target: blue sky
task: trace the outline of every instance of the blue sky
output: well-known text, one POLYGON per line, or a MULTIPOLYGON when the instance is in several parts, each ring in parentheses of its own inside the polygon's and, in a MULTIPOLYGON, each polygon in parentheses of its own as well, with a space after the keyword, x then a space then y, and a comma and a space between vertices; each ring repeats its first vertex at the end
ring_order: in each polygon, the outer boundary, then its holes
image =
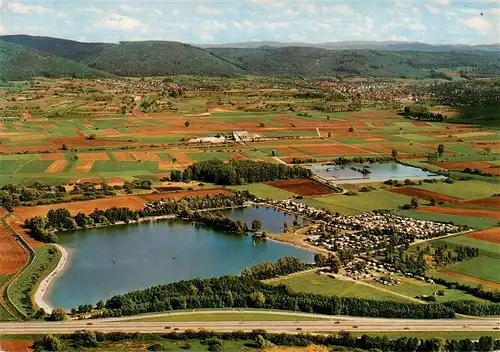
POLYGON ((260 40, 322 42, 350 40, 380 41, 384 40, 419 41, 434 44, 446 43, 480 44, 500 42, 500 1, 493 0, 487 1, 431 0, 421 1, 398 0, 316 1, 281 1, 261 0, 187 1, 183 0, 171 1, 117 1, 54 0, 50 1, 24 0, 0 0, 0 31, 4 34, 23 34, 51 36, 83 41, 117 42, 123 40, 171 40, 192 43, 221 43, 260 40))

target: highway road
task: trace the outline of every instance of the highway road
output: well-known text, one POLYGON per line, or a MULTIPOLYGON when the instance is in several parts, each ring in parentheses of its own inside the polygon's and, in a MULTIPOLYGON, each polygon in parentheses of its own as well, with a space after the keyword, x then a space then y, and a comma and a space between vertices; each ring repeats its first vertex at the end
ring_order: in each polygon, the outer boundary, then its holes
MULTIPOLYGON (((132 322, 125 319, 136 319, 146 316, 134 316, 133 318, 129 317, 89 320, 72 320, 60 322, 8 322, 0 323, 0 335, 42 333, 69 333, 83 329, 107 332, 117 331, 130 332, 161 333, 172 331, 198 330, 202 329, 223 332, 227 332, 239 330, 250 331, 257 329, 263 329, 268 332, 279 333, 297 333, 301 332, 322 333, 345 331, 360 332, 381 332, 408 331, 472 331, 491 332, 500 330, 500 318, 437 320, 386 319, 370 318, 344 317, 336 317, 314 321, 228 321, 206 322, 132 322)), ((247 313, 250 311, 243 311, 240 313, 247 313)), ((205 312, 210 315, 210 310, 205 312)), ((163 315, 175 315, 175 313, 163 315)), ((153 316, 161 316, 157 314, 153 316)))

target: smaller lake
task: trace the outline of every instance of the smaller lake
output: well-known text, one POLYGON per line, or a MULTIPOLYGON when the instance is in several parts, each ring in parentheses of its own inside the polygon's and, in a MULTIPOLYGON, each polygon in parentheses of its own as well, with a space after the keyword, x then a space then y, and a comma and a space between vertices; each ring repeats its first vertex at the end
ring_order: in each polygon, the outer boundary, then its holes
POLYGON ((309 167, 313 172, 315 174, 327 180, 339 183, 360 183, 378 181, 384 181, 390 179, 396 180, 413 179, 423 179, 430 178, 443 179, 446 177, 426 171, 419 168, 395 163, 374 163, 372 164, 360 164, 338 165, 314 165, 309 167), (361 169, 366 166, 371 173, 365 175, 351 168, 361 169))
POLYGON ((284 229, 284 225, 285 221, 289 225, 293 225, 294 221, 297 221, 299 225, 305 225, 309 222, 304 218, 286 213, 273 208, 265 207, 258 207, 234 208, 232 209, 222 210, 221 212, 228 217, 234 220, 240 220, 245 222, 250 229, 253 220, 260 220, 262 223, 262 231, 277 233, 282 233, 284 229))
MULTIPOLYGON (((252 236, 239 235, 180 220, 161 220, 136 224, 124 225, 62 233, 58 234, 60 244, 69 250, 70 257, 63 273, 54 280, 44 298, 51 306, 69 309, 81 304, 95 303, 101 299, 105 300, 116 294, 143 289, 153 285, 169 283, 185 279, 215 277, 230 274, 238 274, 245 268, 266 261, 275 261, 284 256, 295 256, 306 262, 313 263, 315 254, 310 251, 274 241, 257 239, 253 240, 252 236)), ((251 223, 255 219, 260 219, 266 231, 280 232, 285 220, 291 224, 296 217, 265 207, 227 210, 227 215, 236 220, 240 219, 251 223)))

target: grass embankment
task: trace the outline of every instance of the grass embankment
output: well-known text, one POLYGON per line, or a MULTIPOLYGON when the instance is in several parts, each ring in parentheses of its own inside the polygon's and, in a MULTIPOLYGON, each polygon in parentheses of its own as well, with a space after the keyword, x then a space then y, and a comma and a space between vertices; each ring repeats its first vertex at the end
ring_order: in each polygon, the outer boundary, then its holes
POLYGON ((19 277, 13 281, 9 287, 7 294, 14 305, 24 314, 28 316, 32 315, 36 308, 33 302, 33 296, 39 284, 57 265, 61 257, 61 253, 53 246, 47 244, 34 249, 35 257, 32 263, 27 267, 23 271, 19 277))
MULTIPOLYGON (((13 319, 13 318, 7 310, 1 305, 0 306, 0 321, 9 321, 13 319)), ((0 275, 0 287, 3 287, 9 279, 9 276, 5 275, 0 275)))
POLYGON ((276 314, 264 312, 260 313, 248 312, 235 313, 229 312, 231 313, 210 313, 212 314, 205 313, 179 314, 175 314, 167 316, 155 317, 148 317, 137 319, 132 319, 129 321, 138 322, 194 322, 192 321, 201 322, 230 321, 315 321, 325 319, 324 317, 320 317, 316 318, 307 316, 282 314, 276 314))
POLYGON ((406 301, 405 298, 395 295, 393 295, 389 292, 355 282, 332 278, 325 275, 320 275, 313 272, 304 273, 281 277, 265 281, 271 284, 288 284, 293 291, 333 296, 354 297, 364 299, 400 301, 406 301))

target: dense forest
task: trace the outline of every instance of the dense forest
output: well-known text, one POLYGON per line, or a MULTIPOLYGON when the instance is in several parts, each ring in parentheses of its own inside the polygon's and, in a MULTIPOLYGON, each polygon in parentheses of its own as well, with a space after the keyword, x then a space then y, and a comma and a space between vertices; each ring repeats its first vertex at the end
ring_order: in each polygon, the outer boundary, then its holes
POLYGON ((493 79, 495 80, 484 81, 462 82, 451 82, 432 86, 427 89, 434 95, 436 100, 442 104, 463 107, 500 106, 500 79, 493 79))
POLYGON ((373 317, 434 319, 453 318, 455 313, 452 309, 441 304, 423 304, 389 301, 381 301, 293 292, 285 285, 274 285, 266 284, 249 276, 225 276, 217 278, 186 280, 165 285, 155 286, 143 290, 115 296, 108 300, 103 311, 94 313, 94 317, 109 317, 175 310, 207 308, 266 308, 334 315, 368 316, 373 317))
POLYGON ((106 333, 95 331, 80 331, 69 334, 63 334, 59 336, 45 335, 35 341, 33 348, 38 349, 52 351, 92 348, 101 348, 115 344, 123 346, 133 342, 150 343, 147 350, 154 351, 170 350, 164 346, 173 341, 185 341, 181 348, 188 350, 192 347, 189 342, 198 340, 211 351, 221 351, 226 341, 246 341, 245 346, 258 349, 265 348, 271 348, 275 346, 306 347, 310 345, 328 346, 332 351, 343 350, 342 347, 354 350, 406 352, 421 352, 438 351, 442 352, 473 351, 491 351, 500 349, 500 340, 487 335, 479 337, 475 342, 468 338, 457 340, 437 338, 421 339, 413 337, 401 337, 394 339, 390 339, 386 336, 370 336, 365 334, 360 337, 356 337, 348 332, 342 332, 338 334, 283 334, 269 333, 264 330, 255 330, 251 332, 236 331, 232 332, 216 332, 203 330, 197 331, 189 330, 184 332, 170 332, 163 334, 153 334, 122 332, 112 332, 106 333))
POLYGON ((190 75, 227 76, 255 75, 289 77, 306 76, 313 77, 334 76, 339 77, 352 76, 397 77, 403 76, 421 78, 430 77, 430 71, 444 68, 469 67, 476 76, 500 75, 500 68, 497 51, 481 51, 475 50, 465 51, 432 52, 406 51, 380 51, 363 49, 329 50, 321 48, 292 46, 277 48, 202 48, 177 42, 159 41, 146 41, 111 43, 84 43, 56 38, 20 36, 4 36, 0 38, 0 49, 7 60, 0 68, 0 75, 9 80, 16 79, 26 79, 33 76, 60 77, 60 76, 95 77, 106 75, 131 76, 156 76, 189 74, 190 75))
POLYGON ((172 171, 171 176, 173 181, 182 181, 196 180, 214 183, 220 185, 242 185, 248 183, 266 182, 269 181, 308 178, 312 176, 311 170, 298 166, 291 166, 280 164, 260 162, 256 162, 251 160, 239 160, 233 159, 226 163, 220 160, 214 159, 212 160, 200 161, 193 164, 188 167, 183 171, 172 171))
POLYGON ((169 199, 151 202, 147 203, 144 209, 138 210, 134 210, 124 207, 114 207, 104 210, 96 209, 88 214, 80 212, 73 216, 68 210, 63 208, 57 209, 51 209, 46 216, 36 216, 26 220, 24 225, 29 229, 32 237, 40 241, 51 243, 58 241, 54 231, 70 231, 92 227, 107 226, 120 222, 127 223, 131 221, 136 221, 142 218, 155 216, 174 215, 189 218, 195 210, 241 206, 246 202, 255 200, 255 196, 251 195, 248 191, 239 191, 228 194, 222 194, 200 197, 189 197, 169 199))

